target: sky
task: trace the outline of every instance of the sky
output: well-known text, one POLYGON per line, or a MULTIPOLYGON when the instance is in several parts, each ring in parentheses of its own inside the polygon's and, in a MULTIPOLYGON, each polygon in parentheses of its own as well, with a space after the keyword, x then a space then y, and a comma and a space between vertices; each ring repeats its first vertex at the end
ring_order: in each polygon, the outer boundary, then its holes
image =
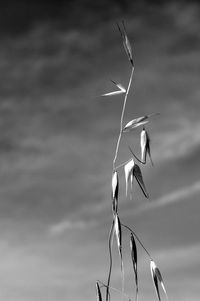
MULTIPOLYGON (((169 300, 196 301, 200 293, 199 281, 200 273, 200 175, 200 161, 199 157, 200 143, 200 87, 199 83, 200 67, 200 8, 196 1, 135 1, 102 1, 98 3, 78 1, 39 1, 41 2, 10 1, 0 4, 0 132, 0 299, 6 301, 79 301, 91 301, 96 299, 95 284, 97 280, 106 282, 109 262, 108 245, 108 235, 112 220, 111 195, 112 164, 119 130, 123 96, 101 98, 101 94, 112 91, 114 87, 110 79, 127 86, 131 70, 115 23, 125 19, 128 34, 132 47, 135 70, 125 112, 124 123, 134 118, 155 112, 160 112, 145 126, 151 138, 151 150, 154 166, 149 162, 140 168, 150 197, 147 201, 135 182, 133 200, 125 196, 125 182, 123 169, 119 170, 120 187, 119 198, 119 216, 123 223, 133 228, 161 270, 168 294, 169 300)), ((142 248, 138 245, 139 300, 157 300, 151 277, 148 258, 142 248)), ((129 233, 123 229, 123 249, 125 269, 125 291, 134 301, 135 287, 129 251, 129 233)), ((140 127, 122 138, 117 163, 122 163, 130 158, 127 141, 138 155, 140 127)), ((120 263, 115 240, 113 246, 113 268, 111 282, 113 287, 121 289, 120 263)), ((121 300, 121 294, 113 291, 111 300, 121 300)))

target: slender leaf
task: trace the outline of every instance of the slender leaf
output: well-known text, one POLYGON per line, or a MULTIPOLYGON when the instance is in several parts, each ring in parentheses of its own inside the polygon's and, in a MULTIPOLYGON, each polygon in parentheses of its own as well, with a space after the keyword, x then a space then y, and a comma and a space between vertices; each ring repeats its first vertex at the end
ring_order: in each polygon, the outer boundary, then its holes
POLYGON ((96 281, 96 289, 97 301, 102 301, 102 297, 101 292, 99 285, 98 281, 97 283, 96 281))
POLYGON ((130 245, 131 251, 131 257, 133 265, 134 272, 135 276, 136 290, 136 299, 137 301, 138 289, 138 282, 137 267, 137 250, 136 243, 132 232, 131 235, 130 245))
POLYGON ((139 166, 136 163, 133 169, 133 173, 143 193, 146 198, 149 198, 148 192, 147 191, 143 180, 142 173, 139 166))
MULTIPOLYGON (((133 159, 131 159, 124 167, 125 174, 126 190, 126 195, 127 197, 128 189, 128 183, 130 179, 133 169, 135 164, 133 159)), ((134 179, 132 178, 131 178, 132 180, 134 179)))

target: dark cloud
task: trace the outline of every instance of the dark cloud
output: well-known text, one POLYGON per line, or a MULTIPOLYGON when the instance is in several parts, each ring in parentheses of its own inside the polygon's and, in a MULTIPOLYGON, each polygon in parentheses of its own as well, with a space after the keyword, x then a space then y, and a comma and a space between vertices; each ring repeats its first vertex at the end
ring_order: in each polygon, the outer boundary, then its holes
MULTIPOLYGON (((164 0, 160 1, 152 0, 135 1, 131 2, 126 0, 116 0, 95 2, 90 0, 86 0, 82 1, 78 0, 72 1, 61 0, 57 1, 29 1, 21 0, 17 2, 13 0, 8 0, 10 1, 1 2, 0 9, 0 30, 1 34, 20 34, 29 30, 38 23, 42 24, 52 22, 62 27, 76 27, 85 26, 86 28, 92 24, 100 24, 98 23, 113 18, 120 19, 132 10, 133 17, 139 14, 144 14, 148 18, 155 8, 160 8, 166 5, 173 5, 175 1, 168 1, 164 0)), ((180 5, 187 5, 188 1, 177 1, 175 3, 180 3, 180 5)), ((189 4, 194 3, 197 5, 198 1, 190 1, 189 4)), ((162 19, 159 20, 164 23, 162 19)))

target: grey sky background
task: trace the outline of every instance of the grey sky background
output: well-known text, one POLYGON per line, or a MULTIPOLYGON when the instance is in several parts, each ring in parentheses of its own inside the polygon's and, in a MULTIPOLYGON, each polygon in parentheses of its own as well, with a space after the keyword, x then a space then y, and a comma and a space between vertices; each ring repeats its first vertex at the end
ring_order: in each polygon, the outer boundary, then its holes
MULTIPOLYGON (((110 199, 112 163, 119 127, 122 100, 120 96, 107 99, 99 98, 100 94, 112 91, 113 87, 110 78, 126 86, 131 71, 116 26, 116 21, 125 20, 134 55, 135 72, 125 114, 125 121, 154 112, 161 112, 147 126, 152 142, 152 156, 155 164, 152 168, 149 162, 142 170, 146 186, 150 195, 150 201, 146 202, 136 184, 133 201, 125 198, 123 171, 120 171, 120 216, 125 224, 132 226, 161 269, 170 300, 197 301, 200 293, 199 283, 200 269, 200 202, 199 154, 200 146, 200 87, 199 83, 200 63, 200 8, 196 2, 148 2, 115 1, 93 4, 89 1, 36 3, 21 1, 17 4, 11 1, 1 5, 0 90, 0 164, 0 299, 7 301, 62 301, 95 300, 95 280, 107 281, 108 259, 107 240, 112 216, 110 199)), ((148 260, 143 250, 139 249, 139 272, 140 300, 154 301, 156 297, 151 279, 148 260)), ((134 298, 134 277, 128 257, 128 233, 123 231, 127 286, 126 291, 134 298)), ((114 264, 112 285, 120 288, 120 267, 117 251, 114 247, 114 264)), ((139 131, 127 134, 128 143, 139 153, 139 131)), ((120 147, 118 162, 128 160, 130 155, 124 139, 120 147)), ((114 293, 115 300, 120 300, 120 296, 114 293)))

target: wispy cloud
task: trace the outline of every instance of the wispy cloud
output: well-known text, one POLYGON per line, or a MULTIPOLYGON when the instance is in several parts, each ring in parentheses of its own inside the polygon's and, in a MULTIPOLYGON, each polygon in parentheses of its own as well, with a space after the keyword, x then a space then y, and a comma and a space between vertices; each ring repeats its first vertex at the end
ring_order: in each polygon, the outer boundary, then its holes
POLYGON ((65 220, 63 220, 50 226, 48 230, 51 235, 60 235, 69 230, 83 230, 95 224, 93 223, 95 222, 88 222, 81 220, 83 221, 71 221, 67 219, 65 220))
POLYGON ((158 200, 153 201, 153 206, 162 206, 167 205, 171 203, 177 202, 182 200, 188 198, 188 197, 200 192, 200 181, 198 181, 194 183, 193 184, 186 187, 181 188, 174 191, 157 199, 158 200))
MULTIPOLYGON (((164 133, 159 132, 154 138, 156 144, 154 147, 156 160, 165 160, 177 158, 182 157, 187 154, 191 152, 194 148, 200 144, 200 138, 199 134, 200 130, 200 125, 199 121, 191 121, 186 117, 180 117, 180 115, 178 119, 177 117, 175 128, 164 133)), ((168 123, 174 123, 174 119, 170 119, 168 123)))
POLYGON ((168 205, 173 203, 182 201, 198 193, 200 193, 200 181, 198 181, 194 183, 185 187, 182 187, 178 189, 155 200, 154 200, 149 204, 145 204, 139 208, 138 207, 137 213, 142 211, 145 210, 150 210, 159 207, 168 205))
POLYGON ((181 270, 183 268, 191 268, 192 265, 199 264, 200 256, 200 244, 196 243, 198 244, 193 245, 189 245, 180 247, 172 248, 161 250, 154 252, 154 256, 160 261, 162 261, 166 266, 164 268, 170 272, 172 266, 177 269, 181 270), (170 266, 169 263, 169 257, 170 259, 170 266), (181 261, 181 266, 180 264, 181 261))
POLYGON ((199 193, 200 193, 200 181, 196 181, 190 185, 182 187, 164 195, 156 199, 149 202, 144 203, 136 208, 133 212, 126 206, 127 207, 123 209, 123 215, 127 217, 127 216, 132 215, 130 216, 137 215, 146 211, 152 210, 156 208, 167 206, 174 203, 184 201, 190 197, 194 196, 199 193))

